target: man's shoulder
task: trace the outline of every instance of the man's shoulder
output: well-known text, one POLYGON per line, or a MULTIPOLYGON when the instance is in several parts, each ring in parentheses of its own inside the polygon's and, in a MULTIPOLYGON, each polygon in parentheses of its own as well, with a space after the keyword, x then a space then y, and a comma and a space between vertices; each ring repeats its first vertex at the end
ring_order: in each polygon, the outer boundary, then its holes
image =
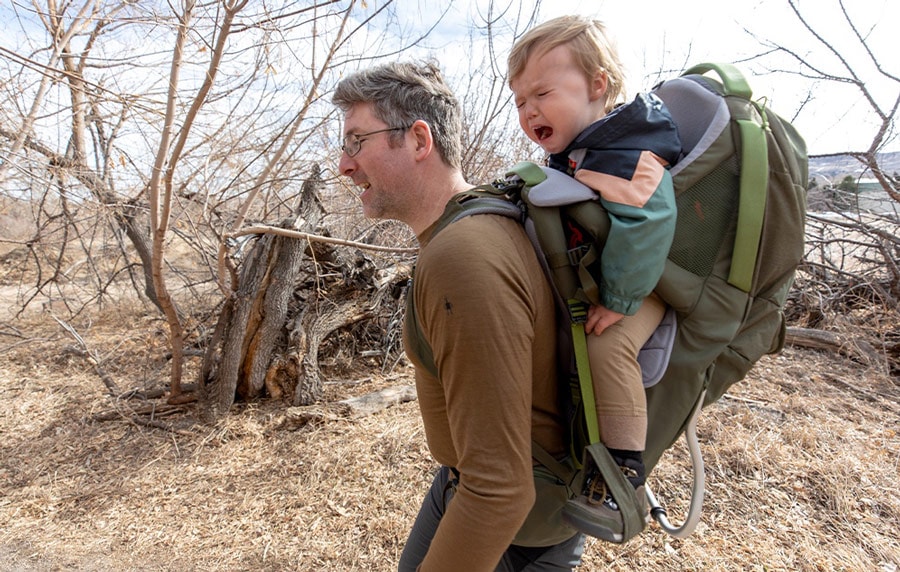
POLYGON ((464 217, 450 224, 434 237, 429 246, 453 247, 453 245, 467 244, 480 249, 494 249, 497 241, 501 242, 527 240, 527 236, 520 222, 510 217, 496 214, 474 214, 464 217))
POLYGON ((449 225, 436 235, 419 254, 419 267, 441 268, 442 273, 467 272, 478 268, 493 269, 521 265, 523 257, 535 260, 534 251, 521 223, 514 219, 500 215, 490 214, 478 214, 465 217, 449 225))

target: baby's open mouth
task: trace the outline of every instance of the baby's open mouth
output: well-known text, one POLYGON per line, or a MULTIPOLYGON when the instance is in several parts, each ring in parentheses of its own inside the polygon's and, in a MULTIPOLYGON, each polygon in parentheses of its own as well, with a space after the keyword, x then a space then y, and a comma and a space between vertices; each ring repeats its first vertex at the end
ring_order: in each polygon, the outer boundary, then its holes
POLYGON ((536 136, 539 141, 543 141, 551 136, 553 132, 553 128, 546 126, 540 126, 534 129, 534 131, 536 136))

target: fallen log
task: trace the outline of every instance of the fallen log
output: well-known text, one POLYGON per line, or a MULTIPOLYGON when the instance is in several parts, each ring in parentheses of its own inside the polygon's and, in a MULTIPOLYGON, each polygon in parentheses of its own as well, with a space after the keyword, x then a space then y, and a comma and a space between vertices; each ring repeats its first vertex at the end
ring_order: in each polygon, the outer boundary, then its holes
POLYGON ((849 337, 838 333, 808 328, 789 327, 786 332, 785 341, 787 345, 835 352, 868 365, 872 365, 884 361, 885 357, 870 343, 864 339, 849 337))
POLYGON ((316 425, 346 419, 358 418, 372 414, 398 404, 415 400, 417 396, 415 387, 411 385, 390 387, 364 395, 330 403, 305 406, 295 406, 286 409, 283 416, 275 423, 279 429, 295 430, 306 425, 316 425))

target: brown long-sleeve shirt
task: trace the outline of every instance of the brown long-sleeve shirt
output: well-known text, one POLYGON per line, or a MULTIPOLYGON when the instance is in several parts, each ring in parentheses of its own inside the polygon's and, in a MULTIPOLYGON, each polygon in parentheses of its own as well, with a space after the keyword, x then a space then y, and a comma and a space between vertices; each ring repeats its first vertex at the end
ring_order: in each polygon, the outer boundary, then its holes
POLYGON ((552 292, 521 225, 512 219, 493 215, 468 216, 433 235, 432 228, 423 233, 413 292, 415 307, 424 336, 433 350, 438 378, 416 367, 416 386, 427 440, 431 453, 439 463, 456 468, 460 473, 458 492, 448 507, 420 569, 424 571, 493 571, 526 517, 534 501, 531 450, 532 438, 546 450, 559 455, 564 449, 558 411, 556 372, 556 330, 552 292))

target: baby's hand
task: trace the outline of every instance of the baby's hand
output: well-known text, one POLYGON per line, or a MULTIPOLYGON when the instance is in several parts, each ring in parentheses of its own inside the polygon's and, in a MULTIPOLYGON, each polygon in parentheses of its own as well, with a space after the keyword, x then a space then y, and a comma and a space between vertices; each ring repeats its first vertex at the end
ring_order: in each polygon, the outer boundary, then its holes
POLYGON ((600 335, 606 328, 614 324, 623 318, 624 314, 612 311, 601 305, 591 305, 588 310, 587 320, 585 324, 585 332, 588 334, 600 335))

